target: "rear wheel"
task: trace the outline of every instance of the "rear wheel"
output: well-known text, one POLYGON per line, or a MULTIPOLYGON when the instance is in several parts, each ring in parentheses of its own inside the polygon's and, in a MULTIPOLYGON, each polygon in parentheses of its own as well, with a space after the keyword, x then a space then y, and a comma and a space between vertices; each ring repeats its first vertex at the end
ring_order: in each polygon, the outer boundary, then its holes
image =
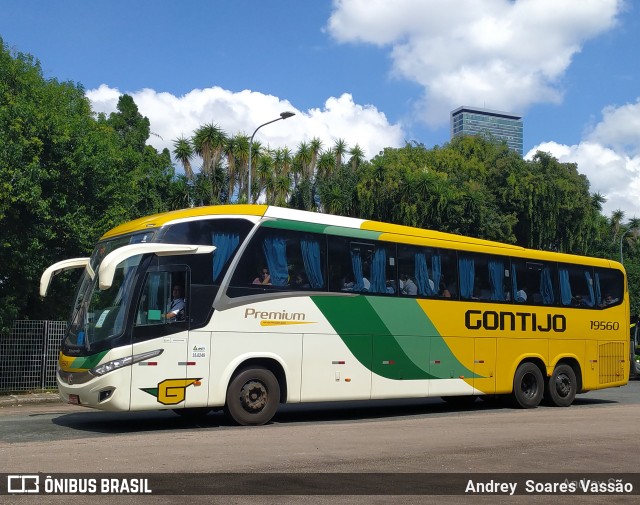
POLYGON ((543 375, 539 368, 534 364, 530 362, 524 362, 519 365, 516 371, 514 378, 513 391, 512 396, 514 404, 518 407, 523 408, 534 408, 538 406, 543 397, 544 389, 543 375))
POLYGON ((268 369, 261 367, 256 367, 243 370, 233 378, 227 390, 225 412, 236 423, 242 425, 261 425, 270 421, 276 413, 280 400, 280 386, 274 374, 268 369))
POLYGON ((555 368, 547 384, 546 396, 550 404, 560 407, 566 407, 571 405, 577 392, 577 382, 575 373, 572 367, 566 364, 558 364, 555 368))

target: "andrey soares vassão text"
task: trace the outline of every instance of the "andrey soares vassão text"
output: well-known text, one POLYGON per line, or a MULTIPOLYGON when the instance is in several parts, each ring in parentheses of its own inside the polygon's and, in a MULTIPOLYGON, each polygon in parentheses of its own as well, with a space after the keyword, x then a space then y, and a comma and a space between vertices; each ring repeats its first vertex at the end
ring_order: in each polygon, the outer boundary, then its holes
POLYGON ((594 480, 586 479, 570 480, 566 479, 556 482, 539 482, 529 478, 525 481, 521 492, 519 493, 518 482, 504 482, 492 480, 486 481, 477 481, 469 480, 465 489, 465 493, 472 494, 506 494, 510 495, 519 494, 629 494, 634 491, 634 487, 632 483, 623 481, 623 479, 594 480))

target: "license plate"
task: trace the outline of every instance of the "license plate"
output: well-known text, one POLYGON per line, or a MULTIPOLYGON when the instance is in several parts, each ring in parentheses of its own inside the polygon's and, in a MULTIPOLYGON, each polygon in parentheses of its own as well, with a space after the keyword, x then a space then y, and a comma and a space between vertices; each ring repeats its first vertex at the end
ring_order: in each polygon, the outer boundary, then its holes
POLYGON ((80 405, 79 395, 71 394, 70 394, 68 398, 68 404, 79 405, 80 405))

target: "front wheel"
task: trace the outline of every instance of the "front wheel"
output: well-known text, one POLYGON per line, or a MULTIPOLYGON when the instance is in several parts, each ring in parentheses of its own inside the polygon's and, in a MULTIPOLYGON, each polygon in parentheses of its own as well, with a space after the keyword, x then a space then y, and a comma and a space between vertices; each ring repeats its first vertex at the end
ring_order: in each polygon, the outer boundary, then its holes
POLYGON ((547 386, 547 398, 550 403, 555 406, 562 407, 570 406, 575 398, 577 391, 577 382, 575 372, 571 366, 564 364, 559 364, 554 370, 552 375, 549 379, 547 386))
POLYGON ((233 378, 227 390, 225 410, 228 416, 239 425, 263 425, 270 421, 276 413, 280 400, 280 386, 274 374, 268 369, 261 367, 256 367, 243 370, 233 378))
POLYGON ((539 368, 534 364, 530 362, 524 362, 519 365, 514 376, 513 392, 512 396, 515 406, 522 408, 534 408, 539 405, 543 397, 544 389, 543 375, 539 368))

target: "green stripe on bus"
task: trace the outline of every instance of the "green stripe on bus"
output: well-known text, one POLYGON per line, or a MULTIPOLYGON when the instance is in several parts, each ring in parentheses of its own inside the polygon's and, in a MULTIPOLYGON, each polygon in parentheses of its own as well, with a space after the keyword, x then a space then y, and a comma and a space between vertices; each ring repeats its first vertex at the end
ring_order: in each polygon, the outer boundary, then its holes
POLYGON ((327 225, 300 221, 279 220, 274 220, 264 221, 262 224, 263 227, 287 230, 323 234, 327 225))
POLYGON ((451 351, 431 321, 414 299, 408 299, 385 297, 368 297, 359 295, 354 297, 328 296, 311 298, 359 362, 382 377, 399 380, 440 379, 463 376, 470 378, 477 376, 460 362, 451 351), (437 358, 438 364, 432 369, 430 361, 437 358))
POLYGON ((279 219, 277 220, 266 221, 261 225, 264 227, 305 232, 324 234, 354 238, 355 239, 378 240, 382 232, 357 229, 354 228, 305 222, 301 221, 292 221, 279 219))
POLYGON ((90 369, 98 365, 102 359, 107 353, 109 351, 104 351, 88 356, 75 358, 71 364, 69 368, 80 369, 90 369))
MULTIPOLYGON (((408 340, 404 340, 404 347, 413 354, 413 359, 406 352, 365 296, 343 297, 322 296, 311 298, 353 354, 360 363, 380 376, 391 379, 425 379, 436 378, 427 372, 426 347, 424 353, 413 353, 414 343, 410 344, 408 340)), ((428 339, 422 338, 425 345, 428 339)))
POLYGON ((363 230, 356 229, 352 228, 348 228, 337 226, 326 226, 325 233, 330 235, 348 237, 357 239, 374 240, 378 240, 382 232, 363 230))
POLYGON ((435 326, 415 299, 410 298, 374 297, 368 297, 369 302, 391 332, 397 339, 400 346, 408 356, 420 367, 429 372, 432 377, 445 378, 464 376, 468 378, 478 377, 458 360, 446 343, 435 326), (430 362, 436 358, 439 362, 438 367, 431 367, 430 362))

